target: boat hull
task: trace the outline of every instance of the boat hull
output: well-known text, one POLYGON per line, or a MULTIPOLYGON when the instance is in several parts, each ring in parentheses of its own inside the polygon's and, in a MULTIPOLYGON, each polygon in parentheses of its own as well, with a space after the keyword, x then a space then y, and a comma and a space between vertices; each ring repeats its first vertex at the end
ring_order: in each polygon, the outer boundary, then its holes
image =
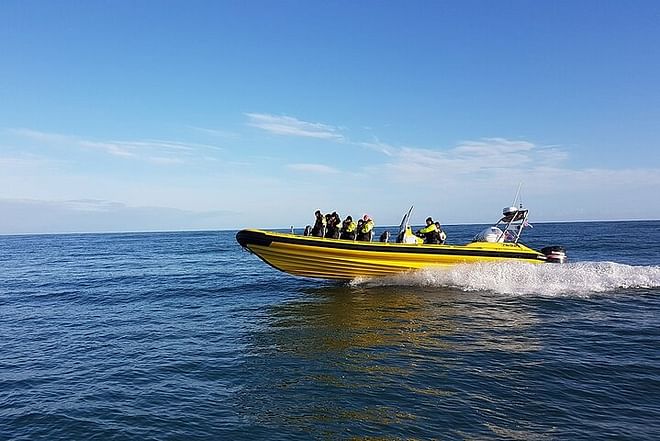
POLYGON ((290 234, 248 229, 239 231, 236 237, 239 244, 256 255, 268 264, 279 270, 297 276, 326 279, 349 280, 359 277, 370 277, 385 276, 423 268, 446 267, 459 264, 484 262, 515 261, 533 263, 542 263, 547 260, 544 255, 521 244, 505 243, 472 243, 463 246, 453 245, 430 245, 366 242, 299 236, 290 234))

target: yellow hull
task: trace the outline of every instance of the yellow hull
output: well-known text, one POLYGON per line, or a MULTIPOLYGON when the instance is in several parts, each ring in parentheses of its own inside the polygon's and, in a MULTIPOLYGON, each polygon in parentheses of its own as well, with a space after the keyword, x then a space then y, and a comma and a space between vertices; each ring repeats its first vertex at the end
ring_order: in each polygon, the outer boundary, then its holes
POLYGON ((445 267, 458 264, 483 262, 514 261, 533 263, 543 263, 547 258, 542 254, 521 244, 476 242, 465 245, 426 245, 351 241, 301 236, 257 230, 242 230, 236 235, 238 243, 278 270, 297 276, 328 279, 349 280, 358 277, 385 276, 417 269, 433 267, 445 267))

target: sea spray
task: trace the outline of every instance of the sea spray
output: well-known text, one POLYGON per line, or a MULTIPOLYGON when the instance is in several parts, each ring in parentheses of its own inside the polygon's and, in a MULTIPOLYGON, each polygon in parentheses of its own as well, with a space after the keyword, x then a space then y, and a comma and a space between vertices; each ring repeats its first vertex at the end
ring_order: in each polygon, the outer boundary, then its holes
POLYGON ((467 291, 489 291, 503 294, 552 296, 565 295, 588 295, 592 293, 612 292, 621 289, 650 288, 660 287, 660 266, 636 266, 607 262, 580 262, 560 265, 550 264, 539 265, 515 263, 484 263, 459 265, 447 268, 438 268, 413 271, 390 277, 367 279, 357 279, 350 283, 354 286, 372 287, 389 286, 449 287, 467 291))

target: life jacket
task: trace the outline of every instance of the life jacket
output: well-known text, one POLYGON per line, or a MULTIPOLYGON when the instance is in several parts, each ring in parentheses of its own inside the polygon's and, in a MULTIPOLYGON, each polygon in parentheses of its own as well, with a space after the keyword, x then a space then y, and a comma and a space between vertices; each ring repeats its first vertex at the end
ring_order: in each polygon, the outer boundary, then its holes
POLYGON ((357 224, 355 222, 351 221, 344 221, 342 225, 342 232, 353 233, 355 232, 357 228, 357 224))
POLYGON ((351 240, 355 240, 356 234, 357 224, 352 221, 344 221, 342 225, 340 237, 342 239, 351 240))
POLYGON ((368 219, 363 225, 361 231, 361 233, 365 234, 371 232, 374 227, 374 223, 372 219, 368 219))
POLYGON ((439 232, 437 226, 433 223, 432 223, 426 227, 419 230, 418 233, 424 237, 424 243, 429 244, 438 244, 441 242, 439 232))
POLYGON ((357 240, 362 241, 371 241, 372 239, 374 224, 373 220, 369 219, 365 222, 364 222, 357 235, 357 240))

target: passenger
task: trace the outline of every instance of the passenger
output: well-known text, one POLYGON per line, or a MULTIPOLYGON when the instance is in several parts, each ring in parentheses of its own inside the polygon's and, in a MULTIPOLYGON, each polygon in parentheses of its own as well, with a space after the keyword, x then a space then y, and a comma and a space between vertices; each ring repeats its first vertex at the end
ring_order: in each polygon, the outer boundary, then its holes
POLYGON ((337 212, 333 212, 334 222, 338 231, 340 231, 342 223, 341 219, 337 212))
POLYGON ((326 213, 324 217, 325 223, 326 229, 325 227, 325 232, 324 237, 328 238, 330 237, 329 233, 331 228, 332 228, 332 218, 330 213, 326 213))
POLYGON ((439 222, 435 222, 435 224, 437 228, 439 243, 441 244, 445 244, 447 236, 443 229, 442 228, 440 223, 439 222))
POLYGON ((384 231, 380 236, 379 240, 383 243, 388 243, 390 238, 390 234, 389 231, 384 231))
POLYGON ((335 211, 331 214, 326 214, 326 232, 325 237, 328 238, 339 239, 340 235, 340 224, 341 224, 339 216, 335 211))
POLYGON ((357 224, 353 220, 351 216, 347 216, 347 217, 342 224, 340 235, 340 239, 351 240, 355 240, 356 236, 357 224))
POLYGON ((311 225, 307 225, 304 230, 303 235, 304 236, 311 236, 312 227, 311 225))
POLYGON ((319 209, 315 213, 316 220, 314 225, 312 229, 311 235, 317 237, 324 237, 325 233, 326 225, 326 221, 323 215, 319 209))
POLYGON ((342 223, 339 214, 336 212, 332 212, 334 221, 333 222, 335 229, 333 233, 333 238, 338 240, 340 236, 342 223))
POLYGON ((365 241, 370 242, 372 239, 374 224, 373 220, 366 214, 363 217, 361 227, 358 223, 358 227, 357 240, 360 241, 365 241))
POLYGON ((440 236, 438 230, 438 228, 431 217, 426 218, 426 226, 418 231, 416 235, 424 238, 424 244, 440 244, 440 236))

